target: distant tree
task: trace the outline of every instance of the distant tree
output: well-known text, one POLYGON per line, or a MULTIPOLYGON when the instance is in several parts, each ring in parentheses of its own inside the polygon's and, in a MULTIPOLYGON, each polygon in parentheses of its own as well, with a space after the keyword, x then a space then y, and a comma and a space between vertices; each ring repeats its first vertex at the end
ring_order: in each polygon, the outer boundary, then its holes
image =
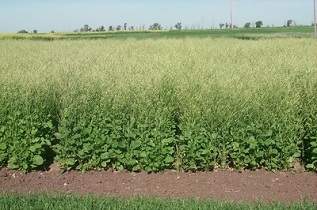
POLYGON ((109 26, 108 29, 108 31, 113 31, 113 26, 109 26))
POLYGON ((121 31, 122 27, 121 25, 118 25, 116 28, 117 31, 121 31))
POLYGON ((255 26, 256 24, 256 28, 261 28, 263 25, 263 21, 256 21, 255 26))
POLYGON ((22 34, 28 33, 28 31, 27 31, 23 29, 23 30, 18 31, 17 33, 22 34))
POLYGON ((251 27, 251 23, 250 22, 246 22, 248 23, 245 23, 244 28, 250 28, 251 27))
POLYGON ((88 32, 92 31, 92 28, 88 25, 87 24, 83 26, 84 27, 80 29, 80 32, 88 32))
POLYGON ((291 27, 291 26, 295 25, 295 21, 290 19, 291 20, 287 20, 287 24, 286 25, 287 27, 291 27))
POLYGON ((50 33, 55 33, 55 31, 53 30, 51 30, 50 33))
POLYGON ((101 26, 97 28, 96 31, 99 32, 104 32, 105 31, 105 27, 103 26, 101 26))
POLYGON ((126 23, 124 23, 124 27, 123 25, 125 32, 127 30, 128 24, 126 23))
POLYGON ((226 29, 230 28, 230 24, 226 23, 225 26, 226 29))
POLYGON ((130 26, 129 29, 129 31, 134 31, 134 26, 130 26))
POLYGON ((158 23, 155 23, 149 27, 149 30, 162 30, 162 26, 158 23))
POLYGON ((33 30, 33 33, 36 34, 39 32, 37 30, 33 30))
POLYGON ((178 30, 182 30, 182 24, 183 23, 179 22, 177 23, 176 23, 174 27, 178 30))
POLYGON ((224 28, 225 24, 221 23, 220 25, 219 23, 219 28, 222 29, 224 28))

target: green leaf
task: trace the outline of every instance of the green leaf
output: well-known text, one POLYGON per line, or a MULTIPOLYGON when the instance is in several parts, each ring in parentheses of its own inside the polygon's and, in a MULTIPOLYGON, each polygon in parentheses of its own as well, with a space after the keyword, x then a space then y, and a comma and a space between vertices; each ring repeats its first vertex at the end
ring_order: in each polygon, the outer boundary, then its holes
POLYGON ((51 121, 49 121, 46 123, 46 127, 50 129, 53 129, 53 125, 51 121))
POLYGON ((77 161, 73 158, 69 158, 65 160, 65 164, 68 166, 75 166, 76 162, 77 161))
POLYGON ((296 152, 298 153, 295 153, 293 157, 296 158, 300 158, 301 157, 301 153, 300 152, 296 152))
POLYGON ((271 137, 273 135, 273 131, 271 130, 270 130, 266 131, 266 133, 264 135, 264 137, 271 137))
POLYGON ((107 168, 108 164, 108 161, 103 161, 101 164, 101 165, 103 168, 107 168))
POLYGON ((163 139, 162 142, 164 144, 168 144, 173 143, 173 139, 171 138, 166 138, 168 139, 163 139))
POLYGON ((1 127, 0 128, 0 133, 4 133, 5 131, 5 127, 3 126, 1 127))
POLYGON ((42 147, 41 144, 37 143, 37 144, 32 145, 29 149, 31 152, 35 152, 42 147))
POLYGON ((142 144, 143 143, 139 140, 137 140, 132 142, 131 143, 131 147, 133 148, 137 148, 141 146, 142 144))
POLYGON ((235 150, 239 149, 239 145, 240 146, 238 142, 233 142, 232 145, 234 150, 235 150))
POLYGON ((167 156, 164 160, 165 163, 170 163, 174 162, 174 158, 171 156, 167 156))
POLYGON ((6 150, 7 149, 7 145, 5 143, 1 143, 0 146, 0 150, 6 150))
POLYGON ((75 134, 73 137, 73 139, 77 139, 81 138, 81 135, 79 134, 75 134))
POLYGON ((34 159, 32 160, 34 165, 39 166, 43 165, 44 161, 42 157, 40 155, 36 155, 32 158, 34 159))
POLYGON ((312 170, 310 169, 315 169, 315 168, 314 164, 308 164, 307 163, 306 168, 312 170))
POLYGON ((116 168, 119 172, 120 171, 124 170, 124 167, 121 165, 117 165, 119 166, 116 166, 116 168))
POLYGON ((8 167, 9 169, 13 169, 14 170, 19 168, 19 165, 15 162, 18 160, 14 157, 13 157, 9 159, 8 163, 8 167))
POLYGON ((144 151, 143 150, 140 154, 140 157, 144 158, 147 157, 147 153, 144 151))
POLYGON ((132 170, 133 171, 140 171, 141 169, 142 168, 138 165, 137 165, 133 167, 132 170))
POLYGON ((105 160, 109 159, 109 153, 106 152, 106 153, 101 154, 100 158, 102 159, 100 160, 105 160))
POLYGON ((317 155, 317 148, 316 148, 312 150, 312 154, 315 155, 317 155))
POLYGON ((89 128, 85 128, 83 131, 84 136, 85 135, 89 135, 92 131, 92 128, 91 127, 87 127, 89 128))
POLYGON ((201 155, 205 155, 209 153, 209 150, 205 149, 201 150, 200 153, 201 155))
POLYGON ((32 134, 33 136, 37 134, 38 130, 37 128, 32 128, 31 132, 31 136, 32 134))
POLYGON ((56 139, 60 140, 61 138, 62 140, 62 135, 59 133, 55 133, 54 135, 56 139))

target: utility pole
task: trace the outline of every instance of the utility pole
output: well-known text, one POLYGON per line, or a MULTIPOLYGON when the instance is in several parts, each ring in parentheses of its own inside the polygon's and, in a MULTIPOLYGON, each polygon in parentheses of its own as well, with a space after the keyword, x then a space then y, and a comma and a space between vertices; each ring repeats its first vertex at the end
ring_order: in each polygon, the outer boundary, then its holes
POLYGON ((314 22, 315 34, 315 38, 317 38, 317 21, 316 6, 316 0, 314 0, 314 22))
MULTIPOLYGON (((230 0, 230 28, 233 29, 233 0, 230 0)), ((317 0, 313 0, 315 1, 317 0)))

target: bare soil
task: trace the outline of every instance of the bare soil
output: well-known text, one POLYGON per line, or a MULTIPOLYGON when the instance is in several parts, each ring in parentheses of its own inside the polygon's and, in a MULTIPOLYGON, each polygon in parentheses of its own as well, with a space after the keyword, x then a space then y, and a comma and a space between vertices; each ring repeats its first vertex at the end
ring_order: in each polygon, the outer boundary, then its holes
POLYGON ((72 171, 63 173, 59 170, 54 168, 49 171, 43 172, 32 172, 26 174, 6 169, 0 169, 0 193, 67 193, 83 195, 90 194, 100 196, 108 196, 131 197, 138 196, 172 198, 192 198, 237 201, 252 202, 256 201, 273 202, 277 201, 289 203, 303 200, 317 202, 317 174, 305 172, 279 172, 275 173, 262 170, 256 171, 245 171, 241 172, 228 170, 211 172, 181 173, 170 171, 154 174, 105 171, 92 171, 83 173, 76 171, 72 171))

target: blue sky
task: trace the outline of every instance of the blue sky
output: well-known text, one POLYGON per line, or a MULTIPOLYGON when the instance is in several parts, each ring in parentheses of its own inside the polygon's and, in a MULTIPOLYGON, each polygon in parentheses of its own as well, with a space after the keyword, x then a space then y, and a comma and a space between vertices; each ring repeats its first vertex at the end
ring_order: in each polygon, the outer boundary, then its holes
MULTIPOLYGON (((125 22, 137 26, 148 25, 154 22, 160 22, 164 27, 169 27, 180 21, 186 26, 204 27, 217 26, 221 23, 225 22, 229 22, 229 0, 0 0, 0 32, 14 32, 21 29, 45 31, 53 30, 58 31, 72 31, 77 28, 79 28, 84 24, 88 24, 94 27, 101 25, 121 25, 125 22)), ((311 24, 313 20, 313 0, 234 0, 234 23, 238 25, 242 25, 246 22, 254 22, 258 20, 263 20, 265 25, 283 25, 287 19, 295 19, 298 24, 311 24)))

